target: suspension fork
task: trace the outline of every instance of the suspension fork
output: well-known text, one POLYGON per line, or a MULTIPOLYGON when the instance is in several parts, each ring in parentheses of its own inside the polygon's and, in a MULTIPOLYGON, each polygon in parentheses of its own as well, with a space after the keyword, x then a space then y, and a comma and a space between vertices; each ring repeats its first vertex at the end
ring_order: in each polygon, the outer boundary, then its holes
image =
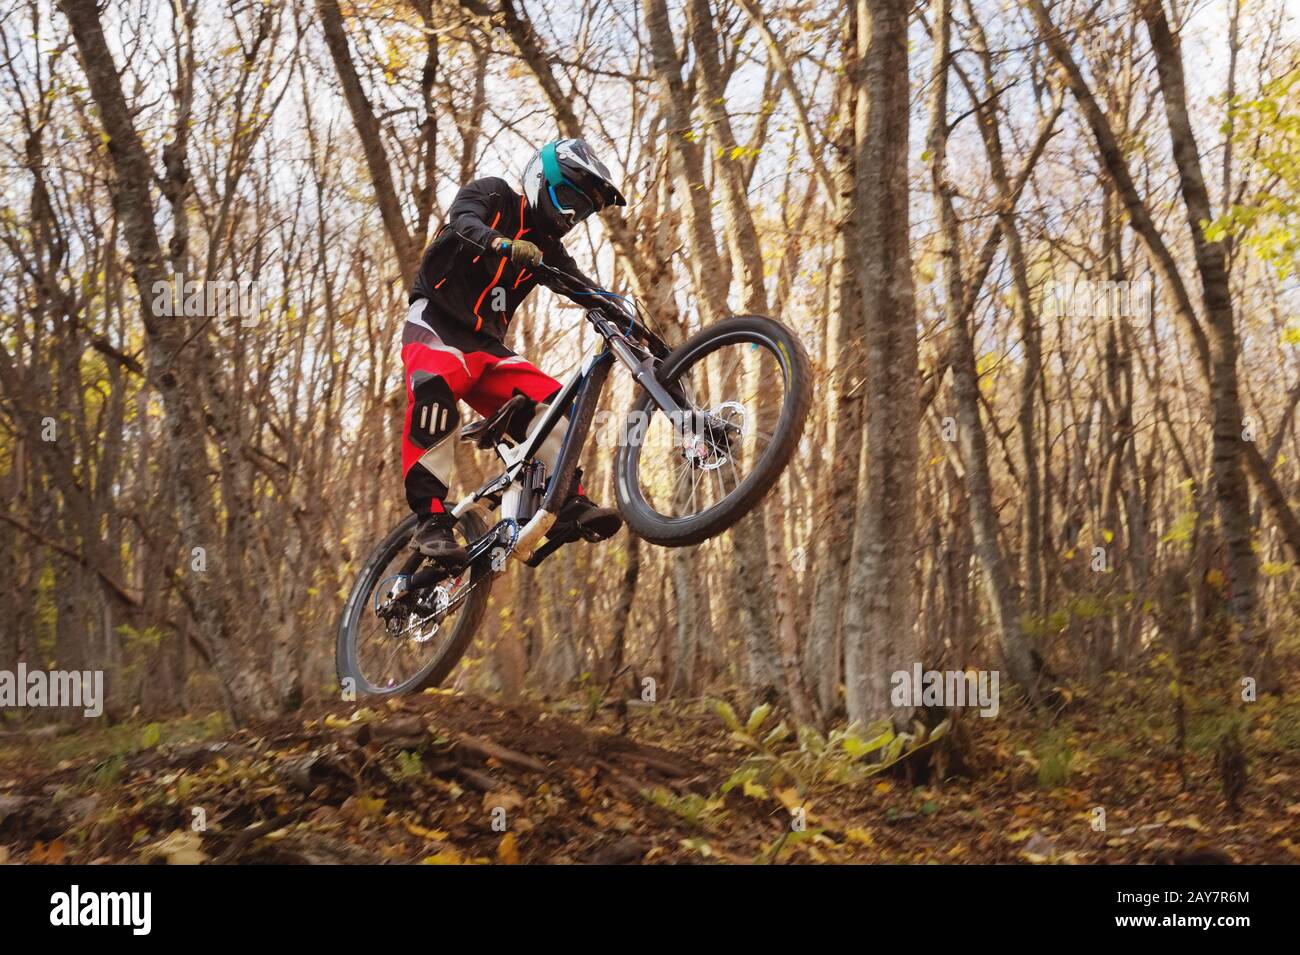
POLYGON ((678 403, 678 398, 659 382, 655 370, 655 362, 653 356, 639 357, 623 336, 612 327, 600 329, 606 335, 610 350, 630 371, 634 379, 651 397, 659 408, 673 421, 679 420, 684 413, 682 408, 678 403))
MULTIPOLYGON (((634 379, 647 393, 672 424, 677 434, 698 430, 701 425, 700 417, 678 385, 666 386, 659 381, 656 371, 657 366, 656 355, 650 354, 642 355, 633 349, 622 332, 600 313, 592 312, 589 317, 600 333, 606 338, 609 349, 630 371, 634 379)), ((644 437, 643 431, 637 431, 637 441, 644 437)))

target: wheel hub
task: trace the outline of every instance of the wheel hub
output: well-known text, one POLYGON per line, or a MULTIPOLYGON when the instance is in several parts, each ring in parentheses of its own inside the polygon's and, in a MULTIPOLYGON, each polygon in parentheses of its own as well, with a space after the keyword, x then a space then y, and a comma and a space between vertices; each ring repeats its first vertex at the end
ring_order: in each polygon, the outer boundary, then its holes
POLYGON ((698 416, 704 419, 702 433, 691 432, 684 435, 682 443, 682 455, 691 466, 703 471, 713 471, 725 465, 730 459, 731 441, 744 436, 747 410, 740 402, 726 400, 713 409, 698 416))

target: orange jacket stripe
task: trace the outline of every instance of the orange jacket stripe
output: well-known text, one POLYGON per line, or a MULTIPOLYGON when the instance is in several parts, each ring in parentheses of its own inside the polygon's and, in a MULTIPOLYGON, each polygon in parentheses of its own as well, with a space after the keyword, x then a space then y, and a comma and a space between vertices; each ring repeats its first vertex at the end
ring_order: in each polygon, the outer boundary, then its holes
MULTIPOLYGON (((496 285, 503 272, 507 257, 503 256, 492 279, 484 289, 476 301, 474 308, 474 313, 476 317, 475 331, 480 331, 484 320, 479 313, 479 309, 483 300, 491 288, 496 285)), ((524 225, 525 197, 521 196, 520 211, 520 227, 513 238, 518 239, 529 230, 524 225)), ((500 219, 499 211, 492 222, 492 228, 496 227, 500 219)), ((517 279, 515 286, 519 285, 517 279)), ((474 259, 475 263, 479 256, 474 259)))

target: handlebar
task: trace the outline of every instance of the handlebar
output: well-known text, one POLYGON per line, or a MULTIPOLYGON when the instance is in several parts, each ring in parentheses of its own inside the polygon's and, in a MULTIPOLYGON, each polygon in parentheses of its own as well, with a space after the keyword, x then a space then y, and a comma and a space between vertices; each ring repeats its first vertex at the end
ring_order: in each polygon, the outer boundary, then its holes
POLYGON ((534 270, 541 284, 587 308, 604 314, 619 326, 627 325, 623 330, 646 344, 653 353, 662 357, 670 351, 669 346, 640 319, 636 306, 628 304, 630 300, 600 288, 589 285, 575 276, 542 262, 534 270))
POLYGON ((554 291, 564 294, 575 292, 596 292, 605 290, 595 289, 581 282, 577 277, 547 264, 543 260, 533 270, 543 284, 554 291))
POLYGON ((630 310, 621 304, 623 297, 597 287, 589 285, 577 277, 554 267, 542 262, 535 267, 534 272, 539 278, 539 282, 557 293, 573 299, 579 304, 591 309, 599 310, 619 319, 635 318, 635 309, 630 310), (587 301, 577 301, 581 298, 587 301))

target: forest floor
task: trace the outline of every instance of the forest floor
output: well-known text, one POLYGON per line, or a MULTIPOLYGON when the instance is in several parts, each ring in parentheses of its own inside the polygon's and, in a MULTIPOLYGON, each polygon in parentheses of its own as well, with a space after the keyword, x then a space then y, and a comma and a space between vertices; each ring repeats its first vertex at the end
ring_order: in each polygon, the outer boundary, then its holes
POLYGON ((515 703, 438 691, 377 703, 319 705, 256 727, 226 733, 219 718, 83 729, 67 734, 13 732, 0 742, 0 861, 18 862, 765 863, 972 863, 1295 862, 1300 859, 1300 703, 1269 698, 1259 702, 1242 737, 1249 766, 1238 813, 1226 806, 1218 756, 1224 713, 1213 707, 1188 713, 1183 788, 1168 715, 1147 716, 1141 681, 1103 696, 1078 695, 1048 729, 1041 716, 1006 705, 997 720, 966 714, 964 762, 972 775, 916 784, 908 767, 844 782, 845 762, 812 737, 761 742, 776 716, 762 720, 762 733, 730 732, 712 704, 515 703))

